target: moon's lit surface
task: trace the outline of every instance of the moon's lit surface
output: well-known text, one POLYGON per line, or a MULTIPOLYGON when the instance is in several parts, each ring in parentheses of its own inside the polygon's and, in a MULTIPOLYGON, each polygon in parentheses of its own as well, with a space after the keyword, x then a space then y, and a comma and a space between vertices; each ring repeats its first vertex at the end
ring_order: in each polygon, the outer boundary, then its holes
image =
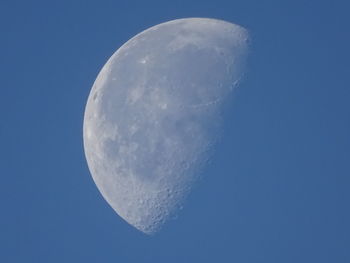
POLYGON ((86 107, 84 121, 84 148, 90 171, 97 186, 105 199, 118 214, 131 225, 146 233, 155 233, 171 215, 176 213, 208 158, 212 149, 220 134, 220 126, 223 121, 224 105, 231 102, 230 95, 242 76, 247 49, 248 34, 244 28, 224 21, 200 18, 190 18, 171 21, 150 28, 135 36, 114 53, 101 70, 91 90, 86 107))

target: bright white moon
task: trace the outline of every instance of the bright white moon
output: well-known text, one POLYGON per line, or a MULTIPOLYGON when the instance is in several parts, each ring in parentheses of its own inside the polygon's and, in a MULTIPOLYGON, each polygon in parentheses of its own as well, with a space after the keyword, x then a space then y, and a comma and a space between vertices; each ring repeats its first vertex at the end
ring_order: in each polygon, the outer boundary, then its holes
POLYGON ((131 225, 146 233, 155 233, 170 216, 176 212, 208 158, 212 147, 218 140, 225 102, 230 102, 230 94, 241 78, 247 51, 247 31, 240 26, 219 20, 199 18, 190 18, 171 21, 150 28, 135 36, 114 53, 101 70, 93 86, 87 102, 84 120, 84 147, 89 168, 96 184, 105 199, 118 214, 131 225))

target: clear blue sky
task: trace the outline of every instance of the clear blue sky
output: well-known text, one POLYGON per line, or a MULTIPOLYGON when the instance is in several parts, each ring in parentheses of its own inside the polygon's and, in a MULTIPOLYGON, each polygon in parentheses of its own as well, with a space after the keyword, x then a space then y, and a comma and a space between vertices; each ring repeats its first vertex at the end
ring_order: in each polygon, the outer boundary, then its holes
POLYGON ((350 190, 350 32, 349 1, 296 1, 227 0, 207 1, 9 1, 3 0, 0 4, 0 70, 1 74, 0 113, 0 262, 90 262, 185 263, 190 262, 289 263, 346 263, 350 262, 350 190), (89 91, 100 69, 115 50, 136 33, 161 22, 184 17, 209 17, 222 19, 242 25, 251 32, 252 46, 247 77, 235 97, 234 107, 225 127, 224 141, 177 219, 170 222, 155 236, 149 237, 129 226, 111 209, 101 196, 94 184, 88 170, 82 147, 82 132, 83 112, 89 91))

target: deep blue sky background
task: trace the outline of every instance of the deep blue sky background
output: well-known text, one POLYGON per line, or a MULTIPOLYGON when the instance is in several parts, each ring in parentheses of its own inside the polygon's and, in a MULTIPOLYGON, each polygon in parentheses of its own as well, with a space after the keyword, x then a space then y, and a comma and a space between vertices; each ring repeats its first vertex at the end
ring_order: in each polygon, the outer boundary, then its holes
POLYGON ((348 1, 281 1, 242 0, 192 1, 4 1, 0 2, 0 70, 1 74, 0 99, 0 262, 190 262, 289 263, 317 262, 350 263, 350 190, 350 62, 350 5, 348 1), (127 225, 107 204, 97 190, 88 171, 82 147, 82 128, 84 108, 89 91, 100 69, 115 50, 131 37, 150 26, 170 20, 185 17, 209 17, 222 19, 239 24, 249 29, 252 37, 252 45, 247 78, 236 94, 231 116, 225 127, 224 144, 220 145, 214 158, 177 219, 172 221, 155 236, 149 237, 127 225))

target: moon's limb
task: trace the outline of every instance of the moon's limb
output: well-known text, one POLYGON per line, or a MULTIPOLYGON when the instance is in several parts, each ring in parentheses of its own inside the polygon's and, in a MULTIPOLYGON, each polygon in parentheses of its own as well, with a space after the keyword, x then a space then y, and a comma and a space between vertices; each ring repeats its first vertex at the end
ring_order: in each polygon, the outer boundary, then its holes
POLYGON ((226 99, 240 79, 247 51, 247 43, 248 33, 244 28, 224 21, 200 18, 188 18, 175 20, 155 26, 137 35, 122 46, 108 61, 99 74, 90 93, 86 107, 84 121, 84 148, 90 171, 97 186, 103 196, 116 212, 131 225, 146 233, 155 233, 181 203, 196 177, 200 168, 208 156, 208 152, 218 136, 220 128, 222 107, 226 99))

